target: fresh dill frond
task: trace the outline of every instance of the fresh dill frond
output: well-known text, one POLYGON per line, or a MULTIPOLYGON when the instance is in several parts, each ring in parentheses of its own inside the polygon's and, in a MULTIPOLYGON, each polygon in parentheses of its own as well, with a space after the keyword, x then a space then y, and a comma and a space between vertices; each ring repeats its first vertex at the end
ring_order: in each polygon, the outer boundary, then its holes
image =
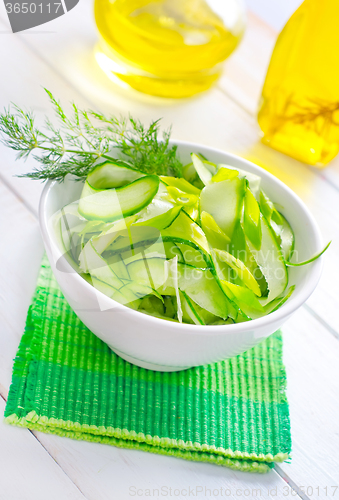
POLYGON ((67 115, 61 105, 49 91, 45 89, 53 106, 56 115, 60 124, 58 129, 47 117, 43 129, 36 128, 34 115, 30 112, 26 112, 16 105, 12 105, 0 115, 0 126, 1 142, 19 153, 16 157, 25 159, 31 154, 38 163, 34 171, 21 176, 41 180, 54 179, 61 181, 68 174, 72 174, 81 179, 87 176, 95 166, 99 160, 110 160, 121 162, 146 173, 154 173, 160 175, 172 175, 180 177, 182 173, 182 165, 177 155, 177 147, 169 145, 170 131, 164 132, 162 140, 159 139, 159 120, 152 122, 148 128, 139 121, 132 118, 119 118, 112 116, 108 117, 95 111, 88 111, 82 110, 73 103, 71 116, 67 115))

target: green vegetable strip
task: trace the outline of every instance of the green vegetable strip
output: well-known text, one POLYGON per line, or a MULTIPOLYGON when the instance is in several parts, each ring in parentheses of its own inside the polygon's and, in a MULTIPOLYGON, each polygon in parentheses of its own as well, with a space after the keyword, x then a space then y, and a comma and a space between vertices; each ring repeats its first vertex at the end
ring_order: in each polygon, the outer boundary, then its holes
POLYGON ((318 259, 323 253, 327 250, 331 243, 331 240, 324 248, 324 249, 319 252, 309 259, 305 261, 297 263, 293 263, 289 261, 286 262, 286 265, 289 266, 294 267, 303 266, 311 263, 318 259))

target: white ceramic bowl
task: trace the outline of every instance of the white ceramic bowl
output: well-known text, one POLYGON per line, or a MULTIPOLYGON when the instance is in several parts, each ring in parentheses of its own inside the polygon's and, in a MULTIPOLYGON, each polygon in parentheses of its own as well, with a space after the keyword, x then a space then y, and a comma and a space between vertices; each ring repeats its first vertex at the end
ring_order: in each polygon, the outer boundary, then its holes
MULTIPOLYGON (((79 198, 83 184, 67 178, 64 183, 49 181, 44 188, 41 199, 39 213, 43 239, 51 266, 60 287, 71 307, 86 326, 120 356, 128 361, 142 367, 162 371, 175 371, 228 358, 243 352, 252 347, 281 327, 286 320, 304 303, 314 290, 320 277, 322 266, 322 258, 305 267, 289 269, 289 284, 295 284, 296 288, 291 298, 278 310, 264 317, 247 322, 232 325, 210 326, 200 326, 177 323, 160 319, 138 312, 116 302, 99 292, 74 271, 63 255, 57 243, 57 239, 48 223, 54 213, 67 204, 79 198)), ((274 202, 278 203, 283 214, 290 221, 296 236, 296 247, 298 258, 304 260, 322 249, 322 242, 318 226, 304 203, 285 185, 275 177, 255 164, 229 153, 195 144, 185 142, 173 141, 178 147, 179 155, 184 163, 190 162, 190 152, 201 152, 212 162, 224 163, 243 169, 261 176, 263 189, 274 202)))

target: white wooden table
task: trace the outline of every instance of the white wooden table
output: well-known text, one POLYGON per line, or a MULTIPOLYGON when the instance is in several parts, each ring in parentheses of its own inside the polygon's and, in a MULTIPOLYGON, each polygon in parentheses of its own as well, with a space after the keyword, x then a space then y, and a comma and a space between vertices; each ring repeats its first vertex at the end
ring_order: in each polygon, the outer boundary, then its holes
MULTIPOLYGON (((145 122, 162 117, 165 128, 173 123, 173 138, 188 140, 232 151, 256 162, 283 180, 305 201, 319 223, 325 240, 334 239, 326 255, 323 276, 315 293, 284 327, 284 358, 287 369, 293 443, 293 457, 291 463, 280 464, 266 475, 239 473, 220 467, 91 443, 81 442, 8 426, 0 420, 0 500, 37 500, 72 499, 104 500, 138 498, 186 497, 211 498, 293 498, 316 499, 339 498, 339 250, 339 158, 323 171, 310 168, 260 144, 255 116, 256 105, 276 34, 274 30, 254 15, 249 13, 248 31, 240 48, 228 62, 226 72, 216 87, 204 95, 174 103, 128 95, 116 89, 96 65, 92 52, 96 37, 91 0, 81 0, 78 6, 65 16, 28 32, 14 35, 10 31, 3 4, 0 5, 0 107, 7 106, 10 101, 32 108, 39 117, 51 112, 42 87, 47 87, 64 103, 75 100, 79 105, 119 114, 131 114, 145 122)), ((12 176, 33 169, 34 161, 30 158, 26 164, 16 162, 14 153, 1 145, 0 150, 0 316, 0 413, 4 410, 11 378, 12 362, 23 331, 27 309, 33 292, 43 250, 37 222, 37 206, 42 187, 39 183, 12 176)))

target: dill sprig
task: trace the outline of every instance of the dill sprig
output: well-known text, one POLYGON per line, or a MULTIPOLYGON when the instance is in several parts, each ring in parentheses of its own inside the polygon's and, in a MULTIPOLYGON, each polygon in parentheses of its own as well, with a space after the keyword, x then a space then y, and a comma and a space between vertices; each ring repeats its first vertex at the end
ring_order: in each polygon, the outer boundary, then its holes
POLYGON ((82 110, 73 103, 71 116, 67 116, 61 105, 49 91, 45 89, 52 104, 61 128, 57 127, 47 118, 42 129, 36 127, 34 113, 25 111, 16 105, 12 105, 0 115, 0 124, 1 142, 12 149, 18 152, 17 158, 26 159, 31 154, 39 164, 32 172, 20 176, 41 180, 54 179, 61 181, 68 174, 72 174, 81 179, 87 176, 95 166, 98 160, 113 160, 122 164, 126 164, 145 173, 154 173, 160 175, 172 175, 180 177, 182 173, 182 165, 177 156, 177 146, 169 146, 170 130, 163 133, 162 141, 159 137, 159 120, 152 122, 148 128, 139 121, 132 118, 119 118, 112 116, 108 117, 92 110, 82 110))

